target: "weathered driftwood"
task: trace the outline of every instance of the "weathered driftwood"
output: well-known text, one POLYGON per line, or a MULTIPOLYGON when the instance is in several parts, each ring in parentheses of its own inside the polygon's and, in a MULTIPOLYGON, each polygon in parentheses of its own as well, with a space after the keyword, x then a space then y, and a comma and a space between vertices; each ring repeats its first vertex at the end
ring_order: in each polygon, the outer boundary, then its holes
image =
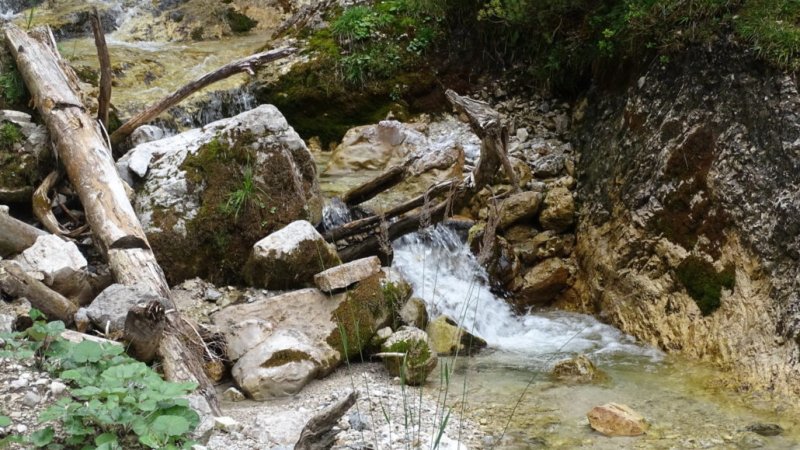
POLYGON ((370 232, 372 230, 380 224, 381 220, 388 220, 410 211, 416 208, 423 206, 426 201, 430 201, 442 194, 455 188, 461 181, 451 180, 445 180, 430 187, 425 193, 414 198, 385 212, 381 215, 375 215, 352 221, 337 228, 326 231, 323 237, 327 240, 331 242, 359 234, 370 232))
POLYGON ((254 75, 254 68, 290 55, 297 51, 293 48, 282 48, 256 54, 230 63, 193 81, 131 118, 111 134, 111 143, 115 146, 121 142, 137 128, 153 119, 163 112, 199 90, 218 81, 225 79, 235 74, 245 72, 254 75))
POLYGON ((0 257, 5 257, 19 253, 33 245, 38 237, 47 234, 46 232, 27 224, 12 217, 8 213, 7 209, 0 207, 0 257))
POLYGON ((19 298, 27 298, 33 307, 40 310, 51 320, 60 320, 69 325, 73 323, 75 314, 79 307, 68 299, 27 274, 17 263, 9 260, 2 260, 0 264, 0 291, 12 297, 19 298))
POLYGON ((97 336, 87 334, 72 330, 65 330, 61 333, 61 337, 68 341, 75 343, 79 343, 85 341, 89 341, 97 343, 102 344, 117 346, 123 345, 122 343, 97 336))
MULTIPOLYGON (((393 223, 388 226, 388 240, 391 241, 420 229, 424 226, 434 224, 442 221, 445 219, 448 208, 449 201, 444 201, 432 207, 427 211, 421 211, 417 213, 403 216, 393 223)), ((380 250, 382 237, 373 233, 361 241, 352 244, 338 251, 340 258, 346 262, 372 255, 378 254, 380 250)))
POLYGON ((129 343, 127 351, 132 356, 144 362, 150 362, 156 357, 158 350, 158 344, 161 340, 166 326, 165 313, 163 306, 160 302, 155 301, 148 304, 135 306, 128 311, 125 324, 124 333, 124 340, 129 343))
MULTIPOLYGON (((70 180, 83 204, 87 220, 92 229, 95 243, 106 256, 117 282, 125 284, 140 282, 161 295, 170 303, 169 288, 150 248, 142 228, 126 195, 122 181, 117 174, 111 154, 93 118, 89 116, 72 84, 61 68, 61 57, 51 46, 40 43, 15 26, 9 24, 4 31, 7 45, 16 59, 17 66, 46 125, 70 180)), ((192 381, 198 383, 200 392, 210 411, 219 412, 216 395, 212 384, 203 370, 202 353, 190 350, 192 332, 186 331, 186 325, 177 313, 167 314, 167 331, 159 344, 159 354, 170 369, 164 373, 171 380, 192 381)))
POLYGON ((355 403, 358 397, 357 392, 351 391, 346 397, 340 400, 309 420, 301 432, 300 437, 294 447, 295 450, 327 450, 333 445, 335 437, 339 432, 332 429, 340 419, 355 403))
POLYGON ((445 93, 447 98, 457 111, 466 115, 473 131, 482 141, 480 156, 478 165, 473 172, 476 186, 480 189, 480 187, 490 184, 501 164, 515 192, 520 192, 518 180, 507 154, 508 142, 508 127, 504 122, 500 114, 492 108, 488 103, 461 96, 449 89, 445 93))
POLYGON ((51 201, 48 194, 59 182, 61 178, 61 174, 56 170, 47 175, 40 185, 34 192, 32 198, 32 210, 35 216, 44 227, 51 233, 60 236, 74 238, 86 231, 88 227, 82 226, 74 230, 69 230, 62 228, 52 211, 51 205, 51 201))
POLYGON ((112 71, 109 53, 97 8, 94 8, 90 18, 100 67, 100 73, 97 117, 107 130, 108 124, 108 117, 112 87, 112 71))

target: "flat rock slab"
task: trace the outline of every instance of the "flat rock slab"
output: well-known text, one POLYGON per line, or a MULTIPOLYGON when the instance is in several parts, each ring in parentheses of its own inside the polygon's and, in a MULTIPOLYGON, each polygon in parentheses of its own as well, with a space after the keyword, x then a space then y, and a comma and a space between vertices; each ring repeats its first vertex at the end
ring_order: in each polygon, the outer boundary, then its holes
POLYGON ((607 436, 638 436, 644 434, 648 427, 648 424, 642 416, 626 405, 614 403, 608 403, 601 406, 594 407, 587 415, 591 427, 595 430, 607 436))
POLYGON ((366 278, 379 272, 381 268, 381 263, 378 257, 373 256, 356 260, 326 270, 314 276, 314 282, 321 291, 330 292, 348 287, 366 278))

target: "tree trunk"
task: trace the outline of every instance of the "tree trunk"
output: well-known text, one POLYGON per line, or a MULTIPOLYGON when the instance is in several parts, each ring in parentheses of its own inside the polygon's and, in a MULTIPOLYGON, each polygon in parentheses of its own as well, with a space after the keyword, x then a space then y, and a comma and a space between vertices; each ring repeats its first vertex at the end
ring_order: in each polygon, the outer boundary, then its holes
POLYGON ((0 257, 6 257, 20 253, 34 244, 39 236, 46 235, 46 232, 18 220, 9 215, 7 209, 0 207, 0 257))
POLYGON ((68 299, 27 274, 17 263, 9 260, 2 260, 0 264, 0 291, 16 298, 26 298, 32 306, 41 311, 51 320, 59 320, 70 326, 74 321, 74 316, 78 309, 77 305, 68 299))
MULTIPOLYGON (((31 38, 17 27, 9 24, 5 29, 5 38, 36 106, 46 125, 70 180, 81 200, 97 246, 106 257, 117 282, 124 284, 142 282, 166 299, 168 304, 172 305, 168 284, 150 248, 142 228, 126 195, 122 180, 118 176, 110 153, 94 119, 90 117, 60 66, 61 58, 54 49, 31 38)), ((210 411, 217 413, 219 409, 213 385, 203 370, 202 353, 196 352, 185 323, 177 313, 167 314, 168 328, 158 346, 164 365, 172 368, 166 375, 170 380, 191 381, 198 383, 200 392, 210 411)))

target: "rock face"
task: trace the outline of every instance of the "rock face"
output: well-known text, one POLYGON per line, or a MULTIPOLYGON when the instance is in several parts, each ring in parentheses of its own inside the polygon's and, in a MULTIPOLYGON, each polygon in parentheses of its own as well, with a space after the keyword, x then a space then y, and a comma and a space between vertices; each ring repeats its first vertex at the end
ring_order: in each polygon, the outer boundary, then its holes
POLYGON ((540 263, 525 273, 522 279, 522 283, 514 300, 519 307, 536 306, 541 306, 549 304, 559 294, 572 285, 575 269, 563 260, 559 258, 551 258, 540 263))
POLYGON ((800 254, 800 195, 796 178, 800 169, 800 98, 796 77, 768 70, 750 56, 720 43, 710 50, 694 48, 667 65, 655 64, 625 94, 602 101, 591 98, 580 133, 579 198, 580 209, 576 253, 580 268, 574 305, 589 313, 601 313, 607 321, 646 342, 735 369, 729 380, 734 386, 768 386, 771 391, 800 393, 800 290, 796 289, 800 254))
POLYGON ((387 369, 393 376, 399 376, 406 384, 415 386, 424 384, 428 376, 436 366, 438 361, 437 353, 433 350, 427 334, 423 331, 413 327, 404 326, 390 336, 382 346, 382 351, 389 353, 401 353, 405 356, 384 356, 384 362, 387 369))
POLYGON ((457 324, 454 320, 446 316, 440 316, 428 324, 427 331, 431 345, 435 352, 443 356, 454 355, 470 355, 487 346, 487 342, 483 339, 468 332, 457 324))
POLYGON ((591 427, 595 430, 608 436, 636 436, 644 434, 648 427, 646 422, 643 417, 626 405, 614 403, 609 403, 601 406, 594 407, 587 415, 591 427))
POLYGON ((261 240, 256 243, 244 269, 245 278, 251 286, 264 287, 271 289, 288 289, 302 287, 313 279, 315 274, 341 263, 333 245, 327 243, 324 239, 308 221, 295 221, 261 240))
POLYGON ((352 261, 326 270, 314 276, 314 281, 318 288, 325 292, 330 292, 348 287, 353 284, 379 272, 381 268, 381 264, 378 258, 373 256, 352 261))
POLYGON ((240 270, 255 242, 272 232, 296 220, 305 219, 317 224, 321 217, 321 199, 314 161, 304 143, 276 108, 270 105, 262 105, 235 117, 214 122, 200 129, 193 129, 175 136, 138 145, 118 161, 118 169, 123 177, 131 179, 141 186, 134 206, 160 263, 171 283, 198 276, 217 282, 241 282, 240 270))

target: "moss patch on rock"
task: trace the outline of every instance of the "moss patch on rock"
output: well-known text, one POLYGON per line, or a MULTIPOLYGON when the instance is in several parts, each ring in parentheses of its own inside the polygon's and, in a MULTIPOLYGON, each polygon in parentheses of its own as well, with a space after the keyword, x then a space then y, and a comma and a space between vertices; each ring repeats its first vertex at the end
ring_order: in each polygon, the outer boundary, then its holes
POLYGON ((308 353, 301 351, 289 349, 275 352, 270 358, 261 365, 262 368, 268 368, 281 366, 292 362, 307 361, 313 361, 313 358, 308 353))
POLYGON ((695 302, 704 316, 712 314, 721 304, 721 294, 722 288, 731 289, 735 286, 735 269, 731 264, 719 273, 710 262, 696 256, 689 256, 680 263, 675 272, 678 279, 695 302))
MULTIPOLYGON (((180 168, 185 171, 189 193, 202 188, 197 216, 186 223, 186 236, 170 230, 149 235, 157 256, 171 284, 199 275, 216 284, 240 284, 243 280, 241 270, 247 260, 254 243, 274 231, 295 220, 307 218, 308 213, 294 190, 286 187, 294 186, 293 165, 284 152, 278 151, 269 152, 269 162, 257 168, 257 155, 263 146, 251 132, 221 136, 209 142, 187 157, 180 168)), ((155 210, 153 219, 165 231, 178 220, 169 210, 155 210)))
POLYGON ((229 25, 232 32, 237 33, 244 33, 255 27, 258 23, 258 21, 254 20, 246 15, 239 12, 232 8, 228 8, 225 13, 225 18, 229 25))
POLYGON ((325 341, 342 355, 343 359, 352 360, 358 357, 363 357, 362 351, 368 344, 377 330, 394 322, 399 315, 399 309, 411 295, 410 289, 398 283, 387 280, 384 273, 380 272, 360 281, 354 289, 348 292, 346 298, 332 314, 331 320, 337 324, 337 329, 332 332, 325 341))
POLYGON ((286 290, 301 287, 311 283, 314 275, 335 266, 340 265, 341 261, 333 248, 329 249, 321 248, 325 243, 309 239, 300 242, 294 250, 288 255, 272 258, 267 261, 257 260, 251 256, 245 265, 243 271, 247 285, 277 290, 286 290))
POLYGON ((47 170, 47 161, 43 161, 35 155, 28 151, 20 151, 18 145, 24 143, 26 138, 19 126, 9 122, 0 122, 0 188, 10 189, 34 187, 47 170))

